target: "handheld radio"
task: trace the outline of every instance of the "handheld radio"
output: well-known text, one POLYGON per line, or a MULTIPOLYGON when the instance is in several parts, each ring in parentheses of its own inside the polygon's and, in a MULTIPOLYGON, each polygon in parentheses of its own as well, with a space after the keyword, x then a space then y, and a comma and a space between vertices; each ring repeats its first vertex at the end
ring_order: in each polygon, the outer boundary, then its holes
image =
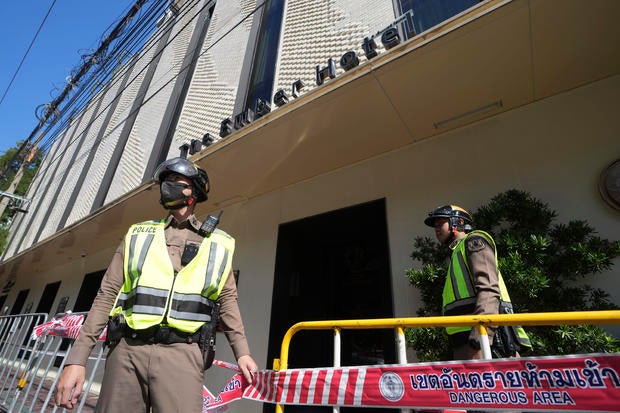
POLYGON ((220 220, 221 216, 223 212, 221 210, 217 216, 209 215, 207 217, 203 222, 199 230, 199 234, 207 238, 215 229, 220 220))

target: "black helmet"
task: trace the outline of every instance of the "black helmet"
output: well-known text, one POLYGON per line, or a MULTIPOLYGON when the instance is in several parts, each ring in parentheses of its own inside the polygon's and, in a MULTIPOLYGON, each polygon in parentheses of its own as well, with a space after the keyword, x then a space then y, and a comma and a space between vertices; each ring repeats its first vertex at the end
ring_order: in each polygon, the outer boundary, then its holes
POLYGON ((205 171, 185 158, 177 157, 162 162, 157 168, 154 174, 154 180, 159 183, 165 180, 165 177, 170 174, 175 173, 182 175, 191 180, 193 184, 196 201, 202 202, 208 199, 207 194, 210 188, 208 175, 205 171))
POLYGON ((470 213, 463 208, 456 205, 445 205, 437 208, 428 214, 428 216, 423 222, 428 226, 433 227, 436 218, 448 218, 449 224, 449 229, 452 233, 453 228, 459 231, 473 231, 473 220, 470 213), (463 219, 463 223, 459 223, 459 218, 463 219))

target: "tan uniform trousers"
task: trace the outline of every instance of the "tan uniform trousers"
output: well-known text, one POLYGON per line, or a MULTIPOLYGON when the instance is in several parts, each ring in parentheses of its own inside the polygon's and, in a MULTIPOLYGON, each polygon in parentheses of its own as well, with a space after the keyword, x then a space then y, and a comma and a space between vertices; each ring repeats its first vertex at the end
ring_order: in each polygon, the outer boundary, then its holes
POLYGON ((171 344, 146 344, 142 341, 129 338, 124 338, 108 353, 101 392, 96 409, 97 413, 117 413, 122 412, 143 413, 170 413, 198 413, 202 411, 203 362, 198 344, 177 343, 171 344))

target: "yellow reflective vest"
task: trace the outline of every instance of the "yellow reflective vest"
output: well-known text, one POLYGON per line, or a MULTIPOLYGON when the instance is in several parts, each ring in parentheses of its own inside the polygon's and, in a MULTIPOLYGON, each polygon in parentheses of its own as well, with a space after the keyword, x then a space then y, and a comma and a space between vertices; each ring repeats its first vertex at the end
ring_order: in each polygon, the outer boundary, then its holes
MULTIPOLYGON (((477 230, 469 233, 462 239, 458 243, 452 252, 451 259, 444 286, 443 295, 443 311, 444 315, 462 315, 473 314, 475 307, 477 295, 473 278, 467 260, 465 248, 467 238, 472 235, 479 235, 484 237, 493 248, 495 255, 495 264, 498 269, 498 281, 500 293, 500 301, 510 304, 510 308, 512 308, 510 298, 502 276, 499 270, 497 256, 496 245, 492 237, 484 231, 477 230)), ((531 344, 527 335, 522 327, 518 326, 514 328, 520 345, 531 347, 531 344)), ((460 327, 446 327, 447 333, 451 335, 461 332, 467 332, 471 330, 471 327, 464 326, 460 327)))
POLYGON ((169 256, 164 233, 165 220, 144 222, 131 226, 125 237, 124 248, 124 282, 110 315, 122 314, 130 328, 140 330, 163 323, 184 332, 193 333, 210 320, 211 309, 222 291, 232 267, 232 259, 235 243, 234 239, 224 232, 217 230, 203 240, 195 257, 176 274, 169 256))

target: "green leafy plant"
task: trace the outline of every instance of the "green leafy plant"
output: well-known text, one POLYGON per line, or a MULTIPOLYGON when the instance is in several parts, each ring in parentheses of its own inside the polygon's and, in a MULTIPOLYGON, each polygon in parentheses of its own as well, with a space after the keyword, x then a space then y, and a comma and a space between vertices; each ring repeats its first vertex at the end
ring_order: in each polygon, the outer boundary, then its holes
MULTIPOLYGON (((42 161, 44 154, 42 151, 31 150, 32 148, 28 146, 22 147, 22 142, 17 142, 15 147, 9 149, 0 156, 0 190, 5 192, 9 188, 22 164, 24 165, 23 174, 13 193, 19 196, 25 196, 32 181, 42 161)), ((6 208, 0 217, 0 254, 6 248, 7 241, 9 230, 15 215, 22 206, 19 201, 9 200, 3 197, 3 202, 8 202, 8 208, 6 208)))
MULTIPOLYGON (((497 245, 499 267, 511 297, 516 312, 536 312, 606 310, 619 308, 609 300, 609 294, 588 284, 588 279, 612 268, 614 258, 620 256, 620 241, 611 241, 598 237, 595 230, 585 221, 573 220, 567 224, 555 223, 557 215, 548 205, 533 197, 527 192, 512 189, 499 194, 472 214, 477 228, 485 230, 493 236, 497 245)), ((533 344, 532 350, 524 351, 522 355, 554 355, 599 352, 620 352, 620 341, 612 337, 599 327, 590 325, 556 326, 530 327, 526 329, 533 344)), ((445 263, 451 251, 428 237, 416 237, 411 257, 422 264, 420 268, 407 270, 406 275, 412 285, 419 289, 423 303, 418 312, 419 316, 440 315, 442 291, 447 268, 445 263)), ((450 356, 448 341, 443 329, 407 329, 406 335, 409 346, 415 350, 421 361, 448 360, 450 356)))

